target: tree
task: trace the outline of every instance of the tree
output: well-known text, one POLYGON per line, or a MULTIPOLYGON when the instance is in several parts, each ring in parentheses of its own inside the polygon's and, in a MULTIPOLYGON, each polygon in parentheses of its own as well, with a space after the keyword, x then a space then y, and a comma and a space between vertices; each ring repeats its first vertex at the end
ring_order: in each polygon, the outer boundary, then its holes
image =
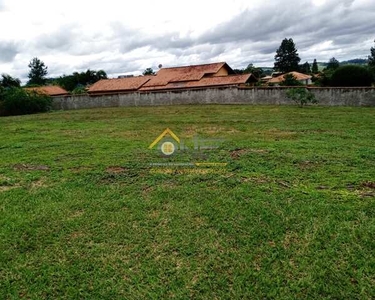
POLYGON ((311 67, 309 63, 307 62, 306 62, 300 66, 300 70, 302 73, 309 74, 311 73, 311 67))
POLYGON ((143 73, 144 76, 149 75, 155 75, 155 73, 152 68, 146 68, 143 73))
POLYGON ((368 68, 356 65, 349 65, 343 66, 338 68, 333 74, 331 80, 331 85, 339 87, 358 87, 371 86, 372 82, 372 75, 368 68))
POLYGON ((263 70, 260 68, 256 67, 251 63, 243 70, 242 70, 241 74, 251 74, 258 78, 262 77, 263 73, 263 70))
POLYGON ((311 70, 313 74, 315 74, 319 72, 317 61, 318 60, 314 59, 312 67, 312 70, 311 70))
POLYGON ((47 69, 49 68, 40 60, 36 57, 30 61, 30 62, 28 66, 30 69, 28 76, 29 80, 27 84, 28 85, 44 85, 46 81, 46 77, 45 77, 48 73, 47 69))
POLYGON ((0 85, 5 88, 18 87, 20 87, 21 82, 18 78, 14 78, 11 76, 7 74, 3 74, 1 75, 2 79, 0 79, 0 85))
POLYGON ((318 103, 317 98, 316 100, 315 95, 305 88, 292 88, 286 92, 287 97, 291 99, 297 103, 301 107, 308 104, 308 103, 312 103, 314 104, 318 103))
MULTIPOLYGON (((372 47, 370 50, 371 54, 368 58, 368 65, 371 67, 375 68, 375 47, 372 47)), ((374 41, 375 43, 375 40, 374 41)))
POLYGON ((105 71, 101 70, 97 71, 88 69, 86 72, 80 72, 82 73, 75 72, 71 75, 65 75, 61 76, 54 81, 55 84, 59 85, 64 88, 68 91, 72 91, 76 89, 80 90, 88 85, 92 84, 102 79, 107 79, 107 75, 105 71))
POLYGON ((48 95, 36 92, 37 91, 23 89, 18 87, 12 87, 7 89, 2 93, 0 105, 0 115, 19 115, 30 114, 49 111, 52 105, 52 98, 48 95))
POLYGON ((295 46, 293 39, 289 39, 285 38, 282 42, 279 48, 277 49, 275 57, 274 69, 277 71, 284 72, 298 71, 300 59, 295 46))
POLYGON ((233 69, 234 73, 238 75, 240 75, 244 74, 243 71, 244 73, 244 69, 233 69))
POLYGON ((340 67, 340 64, 338 60, 336 59, 334 58, 336 57, 332 57, 329 61, 327 66, 326 69, 331 70, 335 70, 340 67))

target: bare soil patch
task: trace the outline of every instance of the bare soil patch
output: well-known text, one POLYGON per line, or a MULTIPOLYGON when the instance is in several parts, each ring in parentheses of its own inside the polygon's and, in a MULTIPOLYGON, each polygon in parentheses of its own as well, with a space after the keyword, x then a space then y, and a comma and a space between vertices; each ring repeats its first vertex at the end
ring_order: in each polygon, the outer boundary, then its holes
POLYGON ((106 172, 110 174, 120 174, 125 172, 129 169, 119 166, 113 166, 106 168, 106 172))

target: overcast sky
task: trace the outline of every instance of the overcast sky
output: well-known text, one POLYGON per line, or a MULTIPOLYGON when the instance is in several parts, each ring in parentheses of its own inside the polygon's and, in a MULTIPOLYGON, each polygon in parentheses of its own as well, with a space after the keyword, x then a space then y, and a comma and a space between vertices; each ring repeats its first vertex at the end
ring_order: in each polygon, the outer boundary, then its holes
POLYGON ((375 0, 194 0, 185 1, 171 0, 106 1, 86 0, 0 0, 0 73, 7 73, 26 81, 29 61, 34 57, 38 57, 48 66, 49 76, 53 77, 89 69, 103 69, 112 77, 122 74, 139 74, 148 67, 185 65, 224 61, 234 68, 244 67, 250 63, 259 66, 273 66, 275 52, 284 38, 293 38, 303 63, 311 60, 326 61, 333 56, 342 61, 353 58, 366 58, 369 54, 375 38, 375 0))

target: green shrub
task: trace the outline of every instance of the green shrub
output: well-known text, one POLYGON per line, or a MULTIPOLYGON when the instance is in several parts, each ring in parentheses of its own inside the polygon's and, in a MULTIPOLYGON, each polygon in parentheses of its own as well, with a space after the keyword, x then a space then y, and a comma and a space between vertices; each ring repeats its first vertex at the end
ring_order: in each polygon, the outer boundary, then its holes
POLYGON ((0 99, 0 115, 20 115, 37 113, 41 112, 45 112, 51 109, 52 102, 52 98, 45 94, 41 94, 34 91, 27 91, 21 88, 10 88, 4 90, 0 99))
POLYGON ((287 97, 293 100, 294 101, 302 107, 305 105, 307 105, 309 103, 314 103, 312 104, 318 103, 317 98, 316 100, 315 95, 305 88, 292 88, 294 89, 289 89, 286 93, 287 97))
POLYGON ((74 95, 86 94, 87 92, 85 87, 81 85, 78 85, 72 92, 73 96, 74 95))
POLYGON ((373 80, 371 72, 365 67, 354 65, 349 65, 340 67, 334 72, 332 76, 331 81, 332 86, 343 87, 352 87, 371 86, 373 80))
POLYGON ((327 87, 331 86, 332 76, 335 71, 334 69, 326 69, 322 72, 321 72, 319 77, 315 79, 314 84, 317 86, 327 86, 327 87))

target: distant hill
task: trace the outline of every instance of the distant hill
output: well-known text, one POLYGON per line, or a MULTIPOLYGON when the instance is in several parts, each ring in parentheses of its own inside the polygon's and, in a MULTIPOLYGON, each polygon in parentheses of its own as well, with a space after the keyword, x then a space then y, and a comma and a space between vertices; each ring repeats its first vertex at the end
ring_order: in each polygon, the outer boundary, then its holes
MULTIPOLYGON (((357 58, 358 59, 353 59, 345 61, 340 61, 340 65, 367 65, 368 61, 367 59, 363 59, 357 58)), ((318 62, 318 65, 324 67, 326 67, 328 64, 328 62, 318 62)))
POLYGON ((262 67, 263 73, 266 75, 271 75, 274 71, 273 67, 262 67))
POLYGON ((362 65, 366 65, 368 64, 368 60, 366 59, 361 59, 357 58, 359 59, 354 59, 346 61, 343 61, 339 63, 342 65, 353 64, 362 65))

